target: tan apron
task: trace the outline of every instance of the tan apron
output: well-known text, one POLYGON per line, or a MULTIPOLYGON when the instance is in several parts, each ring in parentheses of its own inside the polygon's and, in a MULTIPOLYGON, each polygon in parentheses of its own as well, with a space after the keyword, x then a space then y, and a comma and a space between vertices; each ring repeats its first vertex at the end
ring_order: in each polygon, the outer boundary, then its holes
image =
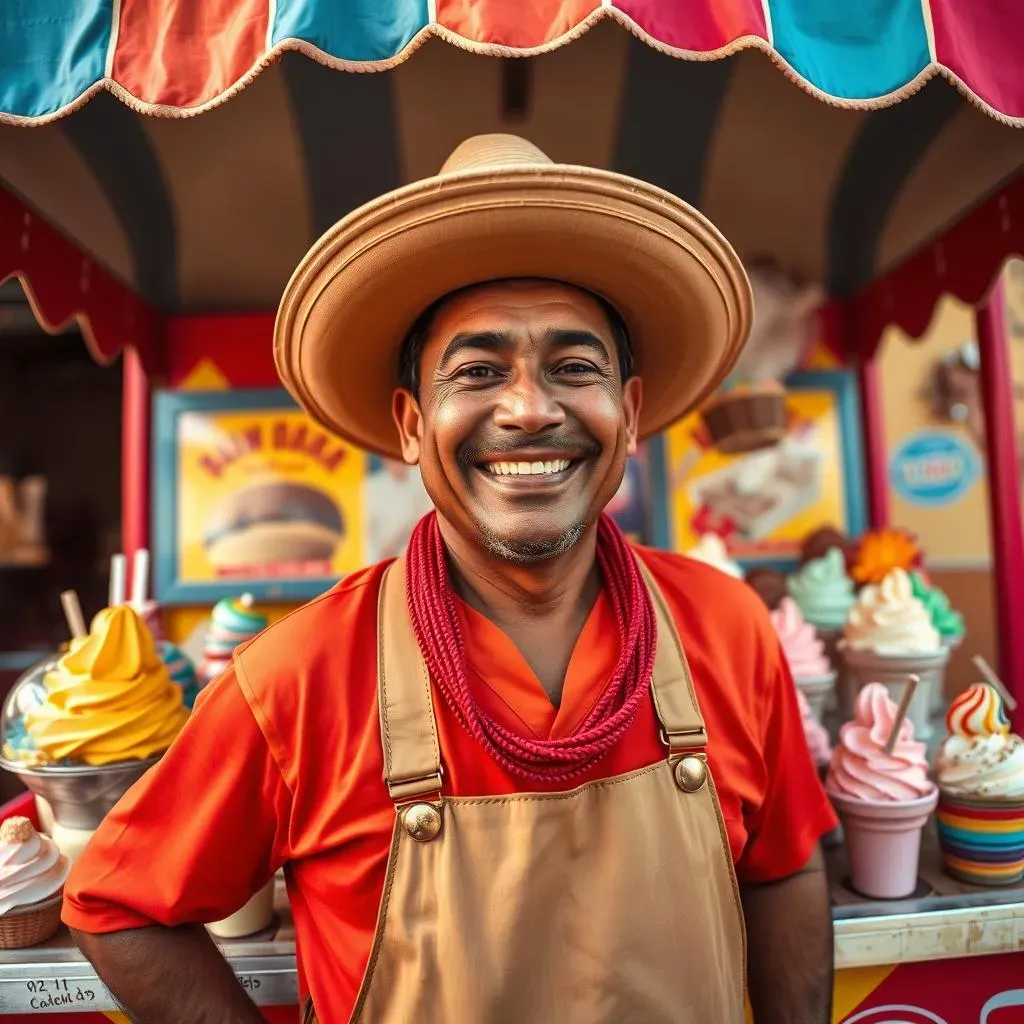
MULTIPOLYGON (((645 571, 657 613, 658 640, 651 690, 668 756, 651 767, 565 792, 481 797, 444 797, 443 775, 429 679, 405 606, 403 560, 394 564, 382 582, 378 619, 379 697, 386 777, 397 812, 376 934, 351 1021, 380 1024, 739 1024, 744 1020, 745 940, 739 895, 721 813, 703 751, 706 736, 678 635, 657 587, 645 571)), ((317 1021, 310 1003, 302 1020, 317 1021)), ((330 1024, 338 1019, 321 1006, 330 1024)))

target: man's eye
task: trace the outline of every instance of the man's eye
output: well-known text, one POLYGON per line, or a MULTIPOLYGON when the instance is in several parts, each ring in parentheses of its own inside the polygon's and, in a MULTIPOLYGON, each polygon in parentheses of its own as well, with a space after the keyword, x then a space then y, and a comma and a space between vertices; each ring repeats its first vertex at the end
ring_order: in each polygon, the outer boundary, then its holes
POLYGON ((462 368, 459 372, 460 376, 476 379, 487 379, 493 376, 496 376, 496 372, 491 366, 477 364, 462 368))
POLYGON ((596 368, 591 364, 584 362, 570 362, 561 365, 557 368, 557 372, 573 375, 584 374, 594 372, 596 368))

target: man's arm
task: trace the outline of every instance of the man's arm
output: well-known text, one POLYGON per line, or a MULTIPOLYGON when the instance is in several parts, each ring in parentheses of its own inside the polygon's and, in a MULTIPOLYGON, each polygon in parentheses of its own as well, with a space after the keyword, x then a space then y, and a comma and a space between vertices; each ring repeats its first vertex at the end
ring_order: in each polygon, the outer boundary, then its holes
POLYGON ((93 934, 72 930, 73 938, 117 1000, 133 1024, 264 1024, 262 1016, 239 984, 230 967, 202 925, 183 925, 171 928, 157 926, 126 930, 107 934, 93 934))
POLYGON ((741 895, 747 932, 749 994, 756 1024, 830 1024, 833 987, 833 931, 826 876, 820 850, 816 850, 806 867, 794 875, 770 883, 741 885, 741 895))

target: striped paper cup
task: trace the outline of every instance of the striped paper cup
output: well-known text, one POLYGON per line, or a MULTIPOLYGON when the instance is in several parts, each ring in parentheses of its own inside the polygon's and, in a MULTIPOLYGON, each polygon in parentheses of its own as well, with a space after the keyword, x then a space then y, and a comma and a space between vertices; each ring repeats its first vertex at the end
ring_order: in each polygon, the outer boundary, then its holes
POLYGON ((941 792, 936 818, 944 869, 954 877, 971 884, 983 886, 1003 886, 1016 884, 1024 878, 1024 799, 971 799, 941 792))

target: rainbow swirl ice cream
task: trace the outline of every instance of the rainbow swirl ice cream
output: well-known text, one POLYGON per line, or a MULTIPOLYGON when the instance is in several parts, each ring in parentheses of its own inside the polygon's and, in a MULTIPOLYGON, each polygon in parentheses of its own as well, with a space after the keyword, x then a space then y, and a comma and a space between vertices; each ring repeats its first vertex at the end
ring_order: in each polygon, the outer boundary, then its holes
POLYGON ((817 679, 831 674, 831 666, 824 649, 824 644, 818 638, 815 628, 804 619, 796 602, 788 596, 781 601, 777 610, 769 613, 791 672, 795 679, 817 679))
POLYGON ((843 637, 848 648, 856 651, 869 650, 884 655, 902 655, 935 652, 941 648, 940 637, 922 603, 913 594, 910 578, 904 570, 898 568, 891 571, 880 583, 867 586, 860 592, 847 618, 843 637))
POLYGON ((831 548, 823 557, 807 561, 797 573, 789 578, 788 590, 806 620, 820 629, 841 630, 854 601, 854 585, 847 573, 845 557, 839 548, 831 548))
POLYGON ((997 798, 1024 799, 1024 739, 1010 731, 1010 725, 999 694, 990 685, 977 683, 957 697, 950 706, 946 718, 948 734, 935 759, 939 786, 945 794, 976 799, 997 798))
POLYGON ((266 616, 254 610, 254 598, 247 593, 238 598, 224 599, 217 603, 212 611, 211 622, 204 644, 203 681, 207 682, 225 670, 230 663, 234 650, 243 643, 251 639, 267 627, 268 621, 266 616))
POLYGON ((910 578, 913 595, 921 602, 928 614, 934 627, 938 631, 943 642, 955 642, 965 635, 965 627, 963 616, 951 607, 948 596, 938 587, 928 585, 920 573, 910 572, 910 578))
POLYGON ((13 910, 46 900, 60 892, 69 874, 69 862, 49 837, 39 834, 26 817, 12 817, 0 824, 0 917, 13 910))
POLYGON ((688 557, 712 566, 739 580, 743 578, 743 571, 739 564, 729 557, 725 542, 716 534, 706 533, 701 535, 699 542, 685 553, 688 557))
POLYGON ((181 689, 184 703, 187 709, 191 710, 194 704, 200 688, 196 669, 194 664, 185 652, 179 647, 167 641, 158 641, 156 646, 158 655, 168 671, 172 682, 181 689))
POLYGON ((989 685, 977 683, 956 698, 948 710, 946 722, 949 734, 935 757, 941 796, 936 820, 944 866, 951 875, 973 884, 991 886, 1015 884, 1024 878, 1024 739, 1011 732, 999 693, 989 685))
POLYGON ((65 655, 45 677, 46 700, 25 712, 24 727, 42 763, 77 763, 97 765, 148 758, 166 751, 188 718, 179 688, 174 686, 156 651, 152 636, 137 613, 127 605, 106 608, 95 616, 85 642, 65 655))
POLYGON ((825 786, 831 793, 864 802, 901 802, 918 800, 934 792, 935 786, 929 779, 925 744, 915 740, 913 726, 909 719, 903 720, 892 754, 887 754, 885 750, 897 713, 897 706, 883 685, 872 683, 862 688, 857 697, 854 720, 841 726, 839 741, 835 749, 825 786))

